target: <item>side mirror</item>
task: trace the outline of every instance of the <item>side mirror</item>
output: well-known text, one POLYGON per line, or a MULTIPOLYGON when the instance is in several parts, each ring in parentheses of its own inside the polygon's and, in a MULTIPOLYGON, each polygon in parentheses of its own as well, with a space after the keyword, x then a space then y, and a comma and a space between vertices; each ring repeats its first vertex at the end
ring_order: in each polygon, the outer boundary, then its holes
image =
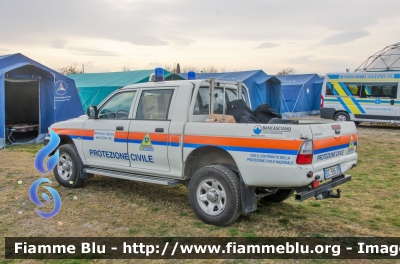
POLYGON ((87 109, 87 116, 91 119, 98 119, 98 111, 97 106, 89 106, 87 109))

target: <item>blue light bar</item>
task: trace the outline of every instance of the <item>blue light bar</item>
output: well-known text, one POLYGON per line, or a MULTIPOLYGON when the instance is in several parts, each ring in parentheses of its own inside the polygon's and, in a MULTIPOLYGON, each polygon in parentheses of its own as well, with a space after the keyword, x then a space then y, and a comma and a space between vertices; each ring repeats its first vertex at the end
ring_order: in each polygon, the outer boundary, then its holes
POLYGON ((193 71, 189 71, 188 74, 188 80, 195 80, 195 72, 193 71))
POLYGON ((154 81, 156 82, 165 81, 164 78, 164 72, 163 68, 155 68, 155 79, 154 81))

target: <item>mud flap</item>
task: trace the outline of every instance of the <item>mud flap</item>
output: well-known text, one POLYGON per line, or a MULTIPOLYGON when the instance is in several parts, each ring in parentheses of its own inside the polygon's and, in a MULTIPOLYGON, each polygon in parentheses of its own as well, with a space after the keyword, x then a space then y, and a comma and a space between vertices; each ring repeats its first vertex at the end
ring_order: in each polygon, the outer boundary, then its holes
POLYGON ((241 196, 242 206, 242 212, 246 214, 253 212, 257 210, 257 202, 256 198, 255 187, 253 186, 248 186, 244 183, 242 178, 240 174, 239 173, 240 179, 241 196))
POLYGON ((244 182, 238 168, 230 164, 221 163, 221 165, 222 165, 230 169, 235 172, 238 176, 240 180, 241 201, 242 203, 242 212, 246 214, 251 213, 257 210, 257 204, 256 193, 255 191, 256 187, 254 186, 247 186, 244 182))

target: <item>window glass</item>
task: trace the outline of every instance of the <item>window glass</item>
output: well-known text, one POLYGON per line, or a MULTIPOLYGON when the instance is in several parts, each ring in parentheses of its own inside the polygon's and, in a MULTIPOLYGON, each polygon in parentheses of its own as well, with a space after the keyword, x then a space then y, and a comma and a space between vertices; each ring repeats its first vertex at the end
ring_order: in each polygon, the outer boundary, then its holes
MULTIPOLYGON (((209 87, 200 87, 196 99, 194 110, 194 115, 209 115, 209 106, 210 100, 209 91, 209 87)), ((223 87, 214 88, 214 114, 223 114, 224 102, 223 87)), ((237 99, 237 91, 230 89, 225 89, 225 101, 226 99, 225 110, 228 103, 232 101, 237 99)))
POLYGON ((350 93, 354 96, 359 96, 359 95, 361 91, 361 84, 357 83, 345 83, 345 88, 346 86, 349 92, 350 90, 350 93))
POLYGON ((132 103, 136 91, 129 91, 131 92, 127 92, 119 93, 115 95, 106 102, 99 110, 99 118, 104 119, 127 119, 129 115, 129 113, 132 103))
POLYGON ((397 93, 398 85, 394 83, 393 84, 389 83, 365 83, 363 85, 365 92, 365 97, 370 97, 375 98, 373 97, 386 98, 394 98, 394 100, 397 96, 397 93))
POLYGON ((329 82, 327 82, 326 87, 326 95, 334 95, 333 90, 332 91, 333 87, 332 84, 329 82))
POLYGON ((329 82, 327 84, 326 91, 326 95, 330 95, 349 96, 360 96, 361 90, 361 84, 359 83, 344 83, 342 82, 333 84, 329 82))
POLYGON ((136 119, 148 119, 165 120, 167 119, 170 102, 173 93, 173 89, 159 89, 157 90, 146 90, 142 92, 136 115, 136 119))

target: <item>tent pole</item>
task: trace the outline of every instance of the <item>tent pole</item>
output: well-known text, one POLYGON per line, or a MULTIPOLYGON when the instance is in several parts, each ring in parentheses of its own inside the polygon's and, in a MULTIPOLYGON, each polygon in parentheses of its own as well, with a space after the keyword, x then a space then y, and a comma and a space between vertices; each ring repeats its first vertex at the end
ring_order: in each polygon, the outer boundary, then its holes
POLYGON ((4 111, 0 111, 0 115, 2 115, 2 118, 1 116, 0 120, 4 120, 4 123, 2 124, 3 130, 3 148, 6 149, 6 128, 5 111, 5 88, 6 90, 5 83, 5 78, 6 80, 5 72, 2 72, 1 75, 3 75, 3 78, 0 78, 3 82, 3 88, 4 86, 3 93, 0 97, 0 99, 2 102, 0 105, 2 105, 4 107, 4 111))
POLYGON ((285 99, 283 94, 281 90, 281 93, 284 103, 286 106, 287 111, 289 112, 288 106, 285 99))
POLYGON ((294 105, 294 106, 292 110, 292 115, 293 113, 298 101, 302 91, 304 87, 304 84, 303 84, 299 94, 294 105))
POLYGON ((102 88, 101 86, 100 88, 97 92, 93 98, 93 99, 90 104, 91 106, 102 88))
POLYGON ((80 98, 82 103, 83 103, 85 108, 84 111, 86 111, 86 110, 88 106, 87 107, 86 103, 83 98, 81 94, 80 95, 80 91, 79 90, 78 94, 80 98))

